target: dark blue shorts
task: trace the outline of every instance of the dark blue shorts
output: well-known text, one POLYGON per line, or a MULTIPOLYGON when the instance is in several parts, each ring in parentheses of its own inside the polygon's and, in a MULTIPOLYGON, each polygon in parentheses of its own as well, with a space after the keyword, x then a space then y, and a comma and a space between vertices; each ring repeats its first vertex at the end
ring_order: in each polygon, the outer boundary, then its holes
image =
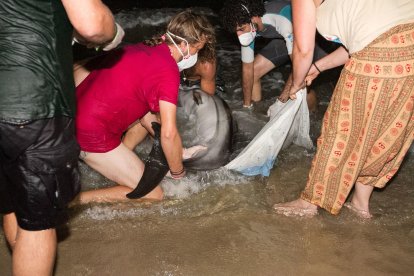
POLYGON ((80 192, 80 180, 78 166, 79 147, 76 141, 73 119, 66 117, 60 117, 51 119, 35 120, 23 125, 14 125, 0 122, 0 213, 5 214, 15 212, 19 226, 23 229, 31 231, 43 230, 56 227, 65 216, 66 205, 80 192))

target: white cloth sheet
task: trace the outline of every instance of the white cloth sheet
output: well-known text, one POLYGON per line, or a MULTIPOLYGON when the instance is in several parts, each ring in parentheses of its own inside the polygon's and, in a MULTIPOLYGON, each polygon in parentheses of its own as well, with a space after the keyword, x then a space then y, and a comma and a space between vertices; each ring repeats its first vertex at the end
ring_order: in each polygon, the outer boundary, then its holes
POLYGON ((293 143, 304 148, 309 149, 313 148, 313 144, 310 138, 309 133, 310 126, 309 113, 306 98, 306 89, 303 89, 297 93, 297 100, 289 100, 285 103, 277 101, 269 108, 268 113, 270 120, 238 156, 225 166, 228 170, 234 170, 248 176, 258 175, 269 176, 270 172, 276 160, 278 154, 281 149, 286 147, 293 143))

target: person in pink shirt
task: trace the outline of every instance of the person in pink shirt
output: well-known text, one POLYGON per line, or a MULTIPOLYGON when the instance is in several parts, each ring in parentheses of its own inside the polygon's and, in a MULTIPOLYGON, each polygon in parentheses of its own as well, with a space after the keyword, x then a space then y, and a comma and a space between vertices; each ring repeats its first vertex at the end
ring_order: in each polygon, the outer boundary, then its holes
MULTIPOLYGON (((80 158, 92 168, 119 185, 108 188, 83 192, 77 199, 80 204, 92 201, 108 201, 126 199, 125 195, 136 187, 144 172, 144 164, 133 151, 136 146, 149 133, 154 134, 150 123, 158 120, 161 124, 161 144, 170 169, 170 175, 174 178, 181 178, 185 173, 182 161, 186 154, 191 155, 202 147, 196 147, 184 153, 181 140, 176 124, 176 107, 180 80, 179 71, 193 66, 197 60, 197 52, 207 44, 214 42, 214 29, 205 17, 186 10, 174 16, 169 23, 165 34, 138 44, 128 46, 115 50, 102 58, 96 58, 83 67, 75 68, 76 96, 77 100, 76 129, 77 140, 81 148, 80 158)), ((153 199, 162 199, 163 195, 162 189, 158 186, 145 197, 153 199)))

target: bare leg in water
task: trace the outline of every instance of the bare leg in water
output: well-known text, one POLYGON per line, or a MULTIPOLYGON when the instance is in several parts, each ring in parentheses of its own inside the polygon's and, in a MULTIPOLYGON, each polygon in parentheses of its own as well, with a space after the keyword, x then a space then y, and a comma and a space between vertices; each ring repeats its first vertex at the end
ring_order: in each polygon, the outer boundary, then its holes
POLYGON ((35 231, 28 231, 19 227, 14 213, 3 215, 3 225, 6 238, 12 250, 13 258, 12 270, 14 275, 52 275, 56 254, 57 239, 56 238, 56 230, 53 228, 45 230, 35 231))
POLYGON ((369 201, 373 191, 374 187, 372 186, 362 184, 357 182, 355 185, 355 190, 350 203, 345 203, 344 207, 345 206, 362 218, 371 218, 372 216, 369 210, 369 201))

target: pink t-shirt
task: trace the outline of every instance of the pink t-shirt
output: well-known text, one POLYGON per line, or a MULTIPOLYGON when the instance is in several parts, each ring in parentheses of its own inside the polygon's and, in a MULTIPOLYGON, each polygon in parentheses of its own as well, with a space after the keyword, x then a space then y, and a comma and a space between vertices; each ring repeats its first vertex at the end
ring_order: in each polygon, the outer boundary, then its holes
POLYGON ((110 53, 99 61, 96 67, 77 88, 76 93, 77 102, 76 125, 76 131, 77 139, 83 151, 92 152, 106 152, 118 146, 122 135, 132 123, 141 118, 148 112, 159 112, 159 100, 166 101, 176 105, 178 96, 179 80, 179 72, 177 64, 173 58, 167 45, 163 44, 153 47, 137 44, 110 53))

